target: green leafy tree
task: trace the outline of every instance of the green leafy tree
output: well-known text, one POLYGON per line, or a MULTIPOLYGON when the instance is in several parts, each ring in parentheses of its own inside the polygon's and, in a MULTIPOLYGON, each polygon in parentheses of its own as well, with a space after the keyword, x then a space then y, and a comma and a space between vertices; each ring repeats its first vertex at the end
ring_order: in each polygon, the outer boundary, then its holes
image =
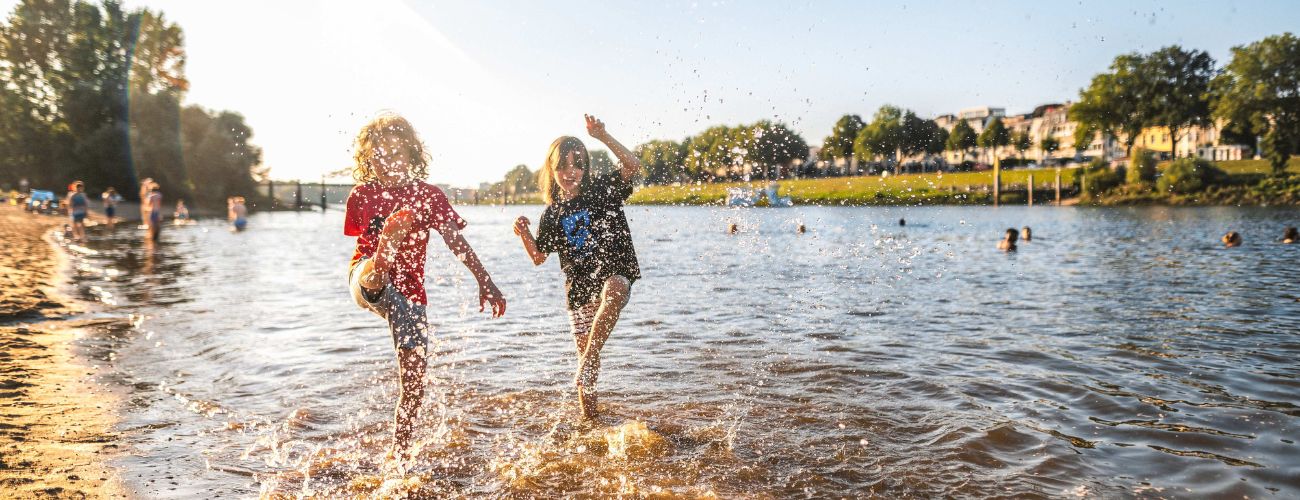
POLYGON ((900 108, 890 105, 885 105, 877 110, 870 123, 861 129, 855 141, 853 150, 856 157, 859 161, 871 161, 881 158, 892 158, 903 141, 904 111, 900 108))
POLYGON ((184 72, 186 56, 182 30, 159 13, 146 9, 126 11, 118 1, 106 1, 101 4, 66 0, 23 0, 0 26, 0 150, 0 182, 26 176, 38 187, 61 186, 74 179, 85 180, 93 192, 112 185, 127 196, 134 196, 139 176, 158 179, 169 197, 221 200, 203 190, 247 189, 256 167, 243 159, 260 159, 260 153, 242 140, 188 142, 208 121, 226 129, 224 134, 252 135, 238 115, 210 114, 206 122, 193 113, 183 113, 181 103, 189 84, 184 72), (234 173, 187 154, 183 148, 194 146, 238 168, 234 173), (239 176, 235 179, 217 179, 217 174, 239 176), (230 150, 211 149, 222 143, 230 150))
POLYGON ((640 158, 643 168, 642 177, 647 184, 665 184, 682 180, 685 172, 683 163, 685 155, 685 144, 667 140, 653 140, 637 147, 634 152, 640 158))
POLYGON ((250 174, 261 161, 261 149, 250 143, 252 131, 241 115, 229 111, 217 112, 208 111, 198 106, 189 106, 180 111, 180 138, 184 168, 189 177, 189 182, 202 187, 193 191, 193 202, 208 206, 221 206, 229 196, 248 196, 257 191, 256 183, 250 174))
POLYGON ((1146 69, 1144 56, 1134 53, 1117 56, 1113 61, 1108 72, 1095 75, 1087 88, 1081 90, 1079 102, 1072 105, 1069 110, 1070 119, 1080 124, 1075 130, 1074 142, 1076 150, 1082 151, 1090 144, 1097 133, 1112 137, 1124 137, 1126 152, 1130 152, 1134 143, 1150 120, 1151 84, 1142 76, 1146 69))
POLYGON ((978 139, 977 135, 972 127, 964 120, 959 120, 954 126, 952 130, 949 134, 946 143, 946 149, 949 151, 956 151, 962 153, 962 160, 965 161, 965 155, 972 149, 977 147, 978 139))
POLYGON ((878 110, 869 124, 860 131, 854 146, 854 153, 860 161, 868 161, 874 158, 889 158, 895 163, 895 173, 901 172, 901 163, 904 156, 926 152, 927 144, 933 139, 934 133, 930 126, 933 122, 918 118, 914 112, 886 104, 878 110))
POLYGON ((1288 158, 1300 150, 1300 39, 1288 32, 1232 49, 1232 60, 1213 82, 1214 97, 1213 108, 1214 116, 1230 121, 1238 134, 1248 133, 1261 136, 1260 145, 1261 154, 1268 159, 1275 175, 1284 175, 1288 158))
POLYGON ((1126 183, 1132 185, 1148 184, 1155 181, 1157 173, 1157 162, 1153 155, 1148 151, 1143 148, 1135 148, 1129 159, 1126 172, 1126 183))
POLYGON ((612 174, 617 170, 616 162, 611 157, 608 151, 604 150, 594 150, 590 152, 590 170, 593 176, 602 176, 612 174))
POLYGON ((760 121, 743 129, 747 131, 744 136, 746 142, 742 145, 745 152, 744 158, 746 162, 761 169, 764 178, 778 178, 783 175, 784 169, 796 161, 802 161, 808 157, 809 147, 804 139, 783 124, 766 121, 760 121))
POLYGON ((996 149, 1002 147, 1009 145, 1011 141, 1010 131, 1004 125, 1000 117, 994 117, 977 138, 977 143, 979 147, 983 148, 990 153, 990 164, 993 161, 992 156, 996 154, 996 149))
POLYGON ((1214 61, 1207 52, 1197 50, 1187 51, 1176 45, 1163 48, 1145 56, 1142 63, 1143 70, 1140 75, 1150 89, 1149 95, 1147 124, 1151 126, 1163 126, 1169 129, 1172 142, 1172 153, 1176 157, 1178 143, 1183 131, 1192 127, 1204 125, 1209 121, 1210 114, 1208 94, 1210 82, 1215 74, 1214 61))
POLYGON ((929 157, 940 155, 945 151, 949 137, 949 132, 940 126, 933 120, 927 120, 926 128, 928 131, 927 138, 922 151, 929 157))
POLYGON ((846 161, 855 155, 855 142, 860 132, 865 125, 861 117, 855 114, 846 114, 835 123, 831 135, 825 138, 820 153, 821 159, 830 162, 840 159, 846 161))
POLYGON ((1033 144, 1028 132, 1028 131, 1023 130, 1013 135, 1012 145, 1016 149, 1021 160, 1023 161, 1025 152, 1032 148, 1033 144))
POLYGON ((1039 144, 1040 151, 1043 151, 1046 157, 1050 157, 1059 149, 1060 145, 1059 141, 1050 135, 1042 138, 1039 144))

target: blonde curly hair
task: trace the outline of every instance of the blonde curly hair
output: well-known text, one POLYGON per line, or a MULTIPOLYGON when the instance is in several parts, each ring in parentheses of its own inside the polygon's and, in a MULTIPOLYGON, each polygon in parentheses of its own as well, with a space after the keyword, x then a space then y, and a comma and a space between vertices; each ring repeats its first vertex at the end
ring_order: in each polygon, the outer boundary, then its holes
POLYGON ((375 162, 385 142, 395 142, 401 145, 399 151, 407 155, 408 176, 413 179, 427 179, 430 158, 412 125, 403 117, 393 112, 383 112, 364 126, 358 134, 355 140, 353 157, 355 164, 352 171, 353 178, 359 185, 377 180, 378 175, 375 169, 375 162))

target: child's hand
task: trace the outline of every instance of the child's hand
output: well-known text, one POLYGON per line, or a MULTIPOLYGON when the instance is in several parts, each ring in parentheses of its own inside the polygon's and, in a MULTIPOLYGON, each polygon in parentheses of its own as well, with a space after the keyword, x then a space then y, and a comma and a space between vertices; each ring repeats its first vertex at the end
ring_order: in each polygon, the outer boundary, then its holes
POLYGON ((492 317, 500 317, 505 314, 506 308, 506 302, 502 294, 495 284, 489 280, 479 285, 480 297, 480 312, 484 312, 488 304, 490 304, 492 317))
POLYGON ((528 218, 524 216, 521 216, 516 219, 515 224, 513 229, 515 234, 522 237, 526 234, 530 234, 530 222, 528 218))
POLYGON ((605 124, 594 116, 584 114, 584 116, 588 133, 594 138, 603 141, 609 136, 605 128, 605 124))

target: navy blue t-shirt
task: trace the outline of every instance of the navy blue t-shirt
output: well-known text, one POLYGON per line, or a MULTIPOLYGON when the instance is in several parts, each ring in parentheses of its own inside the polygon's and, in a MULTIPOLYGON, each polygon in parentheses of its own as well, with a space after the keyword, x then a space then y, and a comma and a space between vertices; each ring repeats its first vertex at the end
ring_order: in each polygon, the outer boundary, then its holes
POLYGON ((606 279, 614 275, 625 276, 631 283, 640 278, 640 271, 623 205, 632 192, 632 186, 616 172, 593 179, 579 196, 567 201, 557 201, 546 208, 542 215, 536 239, 538 250, 544 253, 559 252, 561 268, 566 276, 567 301, 569 309, 576 309, 598 299, 606 279))

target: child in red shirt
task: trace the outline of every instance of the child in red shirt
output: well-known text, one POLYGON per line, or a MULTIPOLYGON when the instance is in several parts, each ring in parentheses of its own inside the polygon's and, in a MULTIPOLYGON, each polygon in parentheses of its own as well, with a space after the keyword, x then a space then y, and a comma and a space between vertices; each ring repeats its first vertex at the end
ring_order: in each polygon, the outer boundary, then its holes
POLYGON ((440 189, 421 180, 427 177, 428 155, 410 123, 396 114, 383 114, 363 127, 356 140, 354 178, 358 182, 347 199, 344 234, 357 237, 356 250, 350 264, 349 281, 351 293, 357 304, 387 320, 399 362, 400 395, 395 415, 394 447, 399 459, 408 459, 410 443, 423 396, 428 330, 426 314, 427 297, 424 288, 424 263, 431 230, 439 232, 448 247, 473 274, 479 284, 480 312, 489 304, 493 318, 505 314, 506 301, 460 232, 467 224, 454 210, 440 189))

